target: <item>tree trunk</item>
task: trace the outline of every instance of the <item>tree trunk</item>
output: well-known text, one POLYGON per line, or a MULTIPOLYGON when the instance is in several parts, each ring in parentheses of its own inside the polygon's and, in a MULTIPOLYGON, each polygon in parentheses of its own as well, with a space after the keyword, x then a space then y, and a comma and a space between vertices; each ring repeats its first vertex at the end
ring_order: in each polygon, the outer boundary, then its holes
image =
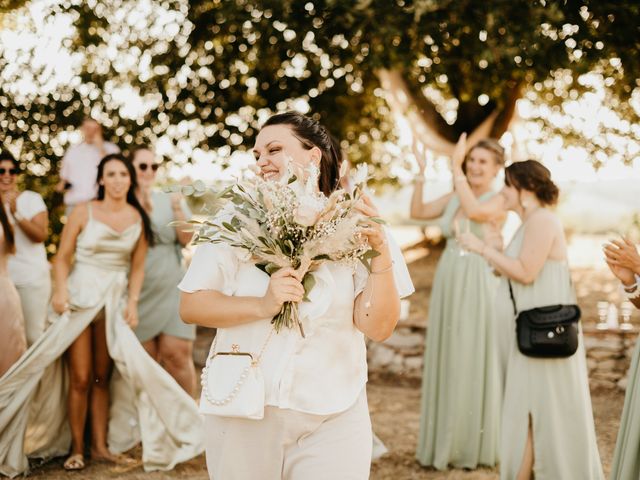
POLYGON ((406 118, 414 134, 426 148, 436 153, 450 156, 452 152, 458 137, 463 131, 468 130, 468 145, 471 146, 481 139, 487 137, 500 138, 507 130, 515 112, 516 102, 520 98, 522 90, 522 82, 514 82, 508 88, 500 108, 471 108, 474 105, 463 106, 459 112, 460 116, 467 112, 468 116, 458 118, 454 125, 448 124, 433 104, 423 95, 418 86, 410 85, 400 71, 381 69, 376 72, 383 88, 387 91, 387 100, 393 112, 406 118))

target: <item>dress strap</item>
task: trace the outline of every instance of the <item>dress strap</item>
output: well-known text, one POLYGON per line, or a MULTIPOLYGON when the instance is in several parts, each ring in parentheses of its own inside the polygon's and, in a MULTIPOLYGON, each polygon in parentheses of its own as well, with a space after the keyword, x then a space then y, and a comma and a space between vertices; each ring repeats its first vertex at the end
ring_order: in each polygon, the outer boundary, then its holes
POLYGON ((92 209, 92 203, 90 200, 87 204, 88 218, 89 220, 93 220, 92 209))

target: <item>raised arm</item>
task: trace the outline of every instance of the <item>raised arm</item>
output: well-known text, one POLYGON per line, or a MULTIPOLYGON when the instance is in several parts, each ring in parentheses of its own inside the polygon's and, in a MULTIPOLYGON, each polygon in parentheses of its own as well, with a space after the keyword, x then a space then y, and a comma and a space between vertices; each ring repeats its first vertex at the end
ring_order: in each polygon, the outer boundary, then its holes
MULTIPOLYGON (((367 220, 361 233, 367 236, 369 245, 381 254, 371 260, 371 273, 368 278, 364 290, 356 297, 354 307, 354 325, 370 339, 380 342, 391 336, 400 317, 400 300, 394 280, 393 261, 384 229, 380 224, 372 220, 367 220)), ((368 197, 363 196, 362 202, 359 208, 362 213, 369 217, 378 217, 378 211, 368 197)))
POLYGON ((461 235, 459 242, 463 248, 481 255, 487 260, 494 269, 503 275, 523 284, 530 284, 536 279, 548 258, 555 240, 561 227, 557 223, 557 219, 550 214, 541 212, 528 220, 525 226, 524 237, 521 250, 519 256, 515 258, 506 255, 479 239, 475 235, 468 233, 461 235))
POLYGON ((454 188, 460 201, 461 208, 467 218, 480 223, 486 222, 497 219, 502 221, 506 216, 506 211, 502 195, 496 195, 484 202, 479 201, 472 191, 462 167, 466 152, 467 145, 466 138, 466 134, 462 134, 455 147, 452 157, 452 166, 454 182, 454 188))
POLYGON ((419 170, 414 183, 414 188, 411 201, 410 214, 411 218, 426 220, 437 218, 442 216, 447 205, 454 193, 447 194, 433 201, 425 203, 423 197, 426 163, 426 156, 424 146, 419 144, 414 133, 414 138, 412 146, 414 156, 419 170))
POLYGON ((53 262, 54 290, 52 297, 52 307, 56 313, 61 314, 70 307, 68 306, 69 297, 67 287, 67 279, 69 274, 76 245, 77 237, 84 227, 88 218, 88 214, 86 205, 78 205, 72 212, 67 221, 62 231, 59 247, 53 262))
POLYGON ((421 180, 415 183, 413 195, 412 195, 410 216, 414 219, 426 220, 438 218, 443 215, 445 209, 448 203, 451 199, 454 193, 448 193, 432 201, 425 203, 423 201, 423 187, 424 183, 421 180))

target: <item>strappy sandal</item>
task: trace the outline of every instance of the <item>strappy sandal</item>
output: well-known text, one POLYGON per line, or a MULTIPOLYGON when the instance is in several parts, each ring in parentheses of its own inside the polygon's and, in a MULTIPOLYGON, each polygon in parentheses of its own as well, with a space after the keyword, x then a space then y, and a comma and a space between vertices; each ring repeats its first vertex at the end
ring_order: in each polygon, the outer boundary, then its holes
POLYGON ((83 455, 79 453, 73 454, 67 458, 63 465, 63 468, 68 471, 72 471, 81 470, 85 468, 85 464, 83 455))

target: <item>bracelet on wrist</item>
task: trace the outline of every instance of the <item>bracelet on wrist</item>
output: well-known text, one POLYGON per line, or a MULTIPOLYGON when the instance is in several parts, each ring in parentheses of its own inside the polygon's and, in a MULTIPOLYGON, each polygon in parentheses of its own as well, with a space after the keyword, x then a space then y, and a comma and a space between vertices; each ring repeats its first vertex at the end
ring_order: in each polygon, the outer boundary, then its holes
POLYGON ((628 300, 635 300, 639 298, 640 298, 640 289, 637 289, 631 292, 629 292, 623 289, 623 296, 628 300))
POLYGON ((393 266, 394 266, 394 262, 392 261, 390 265, 387 267, 380 270, 376 271, 371 270, 370 273, 374 275, 386 273, 392 270, 393 266))
POLYGON ((624 297, 628 300, 634 300, 640 298, 640 290, 638 287, 638 283, 637 281, 630 285, 622 284, 622 293, 624 297))

